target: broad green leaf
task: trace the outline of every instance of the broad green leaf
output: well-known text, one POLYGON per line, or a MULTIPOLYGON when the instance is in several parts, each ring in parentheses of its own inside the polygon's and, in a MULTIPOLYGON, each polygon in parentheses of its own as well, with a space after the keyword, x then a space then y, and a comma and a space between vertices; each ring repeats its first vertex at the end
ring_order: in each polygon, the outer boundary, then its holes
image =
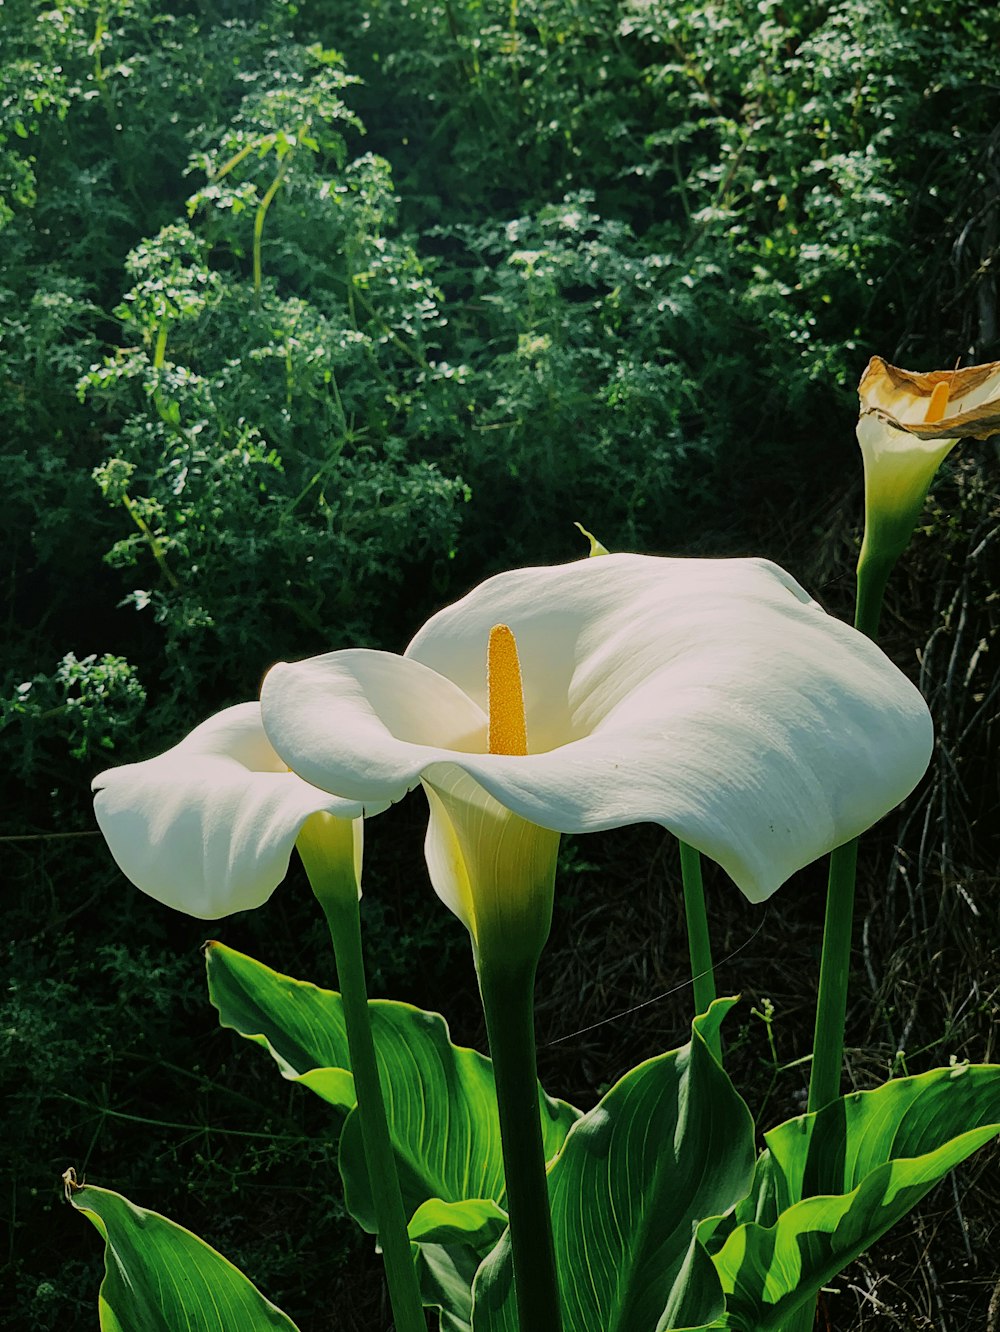
MULTIPOLYGON (((455 1204, 476 1199, 504 1203, 504 1181, 492 1063, 476 1051, 452 1045, 444 1018, 402 1003, 378 1000, 369 1005, 376 1051, 407 1216, 432 1198, 455 1204)), ((375 1223, 355 1102, 341 1000, 339 994, 288 978, 223 945, 213 942, 206 950, 210 995, 223 1024, 270 1050, 285 1077, 301 1082, 349 1115, 341 1135, 340 1162, 348 1208, 361 1225, 374 1233, 375 1223)), ((549 1097, 539 1088, 539 1104, 547 1159, 555 1155, 580 1112, 549 1097)))
POLYGON ((444 1245, 429 1243, 421 1243, 412 1245, 422 1303, 427 1308, 436 1309, 440 1317, 440 1332, 471 1332, 472 1285, 480 1260, 474 1249, 464 1245, 444 1245))
POLYGON ((769 1151, 765 1150, 758 1156, 751 1185, 748 1194, 724 1215, 706 1219, 699 1227, 699 1241, 711 1255, 717 1253, 728 1237, 739 1225, 753 1221, 761 1225, 772 1225, 777 1221, 778 1212, 774 1174, 774 1163, 769 1151))
POLYGON ((773 1332, 786 1322, 789 1315, 906 1214, 949 1171, 1000 1132, 1000 1067, 963 1065, 891 1082, 880 1088, 843 1097, 818 1113, 791 1120, 764 1135, 768 1146, 748 1201, 736 1209, 735 1218, 711 1218, 701 1227, 698 1237, 708 1245, 726 1292, 729 1324, 740 1332, 773 1332), (759 1219, 742 1219, 755 1211, 759 1219))
POLYGON ((441 1332, 471 1332, 472 1286, 482 1256, 494 1246, 507 1227, 507 1214, 492 1200, 476 1199, 458 1203, 446 1203, 434 1198, 421 1205, 410 1221, 408 1231, 411 1239, 419 1242, 412 1245, 422 1301, 426 1307, 438 1309, 441 1332))
POLYGON ((507 1214, 492 1199, 472 1199, 456 1203, 448 1203, 436 1198, 423 1203, 414 1214, 408 1226, 408 1232, 412 1241, 450 1245, 458 1243, 469 1245, 480 1253, 486 1253, 498 1242, 508 1223, 507 1214))
POLYGON ((220 1015, 220 1023, 268 1050, 286 1079, 303 1082, 324 1099, 346 1112, 356 1105, 344 1016, 339 994, 290 978, 218 942, 210 941, 205 949, 209 996, 220 1015))
MULTIPOLYGON (((504 1205, 505 1185, 492 1063, 476 1051, 451 1045, 445 1019, 399 1003, 375 1000, 370 1004, 373 1032, 405 1208, 409 1216, 430 1198, 459 1204, 468 1200, 489 1200, 504 1205)), ((348 1210, 366 1230, 376 1230, 358 1116, 355 1110, 348 1118, 341 1137, 340 1164, 348 1210)), ((563 1102, 552 1099, 539 1086, 538 1098, 546 1160, 557 1153, 579 1112, 563 1102)))
MULTIPOLYGON (((724 1312, 723 1290, 704 1250, 692 1241, 696 1223, 729 1207, 748 1192, 754 1164, 753 1123, 748 1109, 707 1047, 735 1000, 722 1000, 694 1022, 691 1044, 634 1068, 588 1113, 573 1126, 559 1155, 549 1168, 549 1193, 565 1332, 658 1332, 667 1328, 705 1328, 724 1312)), ((473 1326, 476 1332, 516 1332, 509 1234, 484 1261, 474 1287, 473 1326)))
POLYGON ((235 1266, 190 1231, 154 1212, 139 1208, 120 1195, 107 1189, 78 1185, 71 1170, 64 1176, 67 1199, 93 1223, 106 1242, 105 1275, 98 1299, 101 1332, 248 1332, 296 1332, 295 1325, 252 1284, 235 1266))

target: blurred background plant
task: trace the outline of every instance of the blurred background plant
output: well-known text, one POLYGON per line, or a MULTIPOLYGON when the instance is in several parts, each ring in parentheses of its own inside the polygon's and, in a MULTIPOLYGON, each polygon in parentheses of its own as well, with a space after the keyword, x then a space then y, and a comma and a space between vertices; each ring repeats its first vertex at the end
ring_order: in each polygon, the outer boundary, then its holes
MULTIPOLYGON (((834 4, 674 0, 258 0, 190 5, 177 0, 7 0, 0 8, 0 441, 5 493, 0 560, 7 610, 0 711, 7 777, 2 822, 11 939, 1 1033, 8 1090, 6 1303, 29 1332, 93 1326, 99 1262, 91 1236, 59 1203, 58 1178, 67 1163, 192 1227, 243 1266, 307 1331, 384 1327, 376 1267, 340 1215, 332 1144, 321 1110, 215 1027, 202 988, 199 929, 129 888, 92 832, 88 784, 96 770, 162 749, 219 706, 251 697, 272 660, 357 643, 400 648, 429 612, 498 567, 583 556, 577 518, 615 549, 772 556, 790 568, 833 612, 847 616, 861 508, 853 389, 871 352, 921 368, 997 357, 999 11, 985 0, 842 0, 834 4)), ((928 691, 941 733, 932 779, 868 843, 849 1043, 857 1085, 957 1058, 996 1058, 997 918, 997 452, 991 443, 957 451, 890 593, 886 648, 928 691)), ((554 939, 543 963, 542 1074, 552 1089, 583 1104, 629 1065, 683 1038, 687 995, 665 998, 627 1020, 558 1040, 670 989, 685 968, 676 863, 663 835, 647 828, 566 844, 554 939)), ((756 1003, 729 1058, 748 1099, 777 1119, 800 1108, 811 1025, 823 874, 809 871, 758 913, 710 875, 712 916, 723 986, 756 1003)), ((833 1327, 985 1326, 998 1199, 983 1157, 931 1196, 912 1226, 850 1270, 826 1305, 833 1327)), ((373 990, 444 1010, 458 1038, 479 1043, 464 944, 423 883, 418 802, 384 814, 369 839, 366 906, 373 990)), ((296 877, 265 911, 218 924, 219 937, 294 975, 331 979, 310 895, 296 877)))

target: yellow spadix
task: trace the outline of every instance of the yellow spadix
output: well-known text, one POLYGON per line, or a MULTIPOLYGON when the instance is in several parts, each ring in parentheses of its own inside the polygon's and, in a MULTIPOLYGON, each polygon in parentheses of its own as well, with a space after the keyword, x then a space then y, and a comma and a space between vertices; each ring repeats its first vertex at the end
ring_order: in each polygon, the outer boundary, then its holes
POLYGON ((934 424, 942 420, 946 411, 950 395, 950 388, 947 382, 942 381, 935 385, 929 400, 925 416, 925 424, 934 424))
POLYGON ((488 733, 488 753, 522 757, 528 753, 522 678, 516 640, 511 629, 505 623, 492 626, 489 636, 487 660, 488 733))

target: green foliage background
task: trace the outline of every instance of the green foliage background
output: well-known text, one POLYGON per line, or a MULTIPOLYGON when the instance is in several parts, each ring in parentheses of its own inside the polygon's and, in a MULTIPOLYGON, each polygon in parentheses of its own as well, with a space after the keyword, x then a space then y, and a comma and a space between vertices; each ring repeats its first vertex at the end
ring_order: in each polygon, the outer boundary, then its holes
MULTIPOLYGON (((581 557, 577 518, 615 549, 774 556, 844 615, 860 505, 853 390, 871 352, 920 368, 997 357, 999 16, 987 0, 701 0, 318 0, 190 4, 165 0, 0 4, 0 322, 1 572, 7 609, 0 701, 5 779, 1 833, 11 940, 0 1034, 10 1114, 6 1130, 9 1301, 28 1332, 93 1326, 98 1275, 92 1238, 57 1200, 66 1164, 190 1226, 237 1260, 304 1329, 382 1327, 375 1270, 342 1214, 324 1116, 213 1027, 203 998, 198 928, 128 888, 91 832, 88 779, 104 766, 156 753, 217 707, 253 696, 270 662, 353 643, 400 648, 429 612, 501 566, 581 557)), ((997 987, 995 846, 996 586, 1000 566, 995 452, 990 444, 961 455, 901 576, 889 648, 931 696, 942 742, 938 773, 886 832, 868 884, 856 994, 854 1076, 866 1085, 896 1065, 986 1056, 997 987)), ((568 845, 541 1020, 543 1043, 667 989, 684 967, 675 878, 660 834, 644 829, 568 845)), ((461 1040, 479 1037, 464 938, 422 885, 419 808, 384 815, 369 841, 366 909, 374 989, 445 1010, 461 1040)), ((808 1044, 819 878, 811 873, 776 899, 762 933, 723 976, 725 985, 779 1004, 771 1026, 749 1017, 733 1056, 757 1098, 794 1110, 804 1077, 769 1054, 772 1032, 787 1063, 808 1044), (776 930, 792 955, 774 963, 776 930)), ((684 993, 639 1019, 543 1052, 543 1080, 582 1104, 632 1062, 671 1045, 687 1023, 684 993)), ((291 973, 330 980, 321 928, 296 878, 261 913, 219 924, 220 937, 291 973)), ((966 1269, 957 1292, 935 1276, 919 1316, 981 1318, 995 1278, 972 1257, 990 1235, 986 1200, 936 1223, 966 1269)), ((868 1296, 842 1296, 836 1326, 874 1316, 903 1250, 852 1279, 868 1296)), ((743 944, 760 919, 718 883, 719 953, 743 944)))

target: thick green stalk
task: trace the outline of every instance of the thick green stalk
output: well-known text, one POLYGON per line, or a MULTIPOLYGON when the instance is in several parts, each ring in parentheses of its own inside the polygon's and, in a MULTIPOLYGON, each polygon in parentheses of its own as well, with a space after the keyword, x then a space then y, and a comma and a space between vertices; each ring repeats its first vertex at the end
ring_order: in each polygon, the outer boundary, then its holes
MULTIPOLYGON (((818 993, 812 1064, 807 1108, 809 1113, 817 1111, 840 1095, 847 996, 849 980, 858 843, 856 838, 831 852, 818 993)), ((896 558, 870 559, 863 548, 858 568, 855 627, 875 641, 886 585, 896 558)), ((815 1322, 816 1302, 810 1299, 783 1325, 782 1332, 811 1332, 815 1322)))
POLYGON ((887 582, 895 563, 895 559, 863 557, 858 565, 855 627, 874 641, 877 641, 879 622, 887 582))
MULTIPOLYGON (((704 892, 700 852, 684 842, 679 840, 680 858, 695 1008, 697 1014, 705 1013, 716 997, 716 989, 704 892)), ((709 1044, 713 1054, 722 1062, 721 1040, 717 1037, 709 1044)))
POLYGON ((392 1149, 367 1006, 367 995, 361 945, 359 910, 356 897, 353 906, 322 900, 333 943, 342 998, 363 1142, 396 1332, 426 1332, 426 1325, 412 1260, 405 1213, 392 1149))
MULTIPOLYGON (((849 981, 858 838, 833 850, 830 857, 828 889, 818 991, 814 1040, 807 1109, 812 1114, 840 1096, 847 997, 849 981)), ((782 1327, 781 1332, 813 1332, 817 1302, 813 1299, 798 1309, 782 1327)))
POLYGON ((478 962, 480 985, 496 1085, 507 1196, 519 1332, 559 1332, 562 1324, 551 1224, 537 1086, 533 1008, 535 962, 522 961, 511 964, 499 958, 492 960, 479 955, 478 962))
MULTIPOLYGON (((849 974, 858 845, 855 839, 833 850, 831 855, 817 1004, 816 1021, 808 1103, 809 1112, 820 1109, 839 1095, 849 974)), ((876 638, 885 589, 895 559, 867 559, 863 551, 858 568, 855 627, 872 639, 876 638)))
POLYGON ((324 911, 331 934, 343 1007, 363 1145, 396 1332, 426 1332, 427 1328, 411 1254, 407 1224, 392 1147, 370 1022, 362 949, 358 892, 349 822, 320 814, 311 816, 296 842, 314 892, 324 911), (346 841, 337 825, 347 825, 346 841))
POLYGON ((839 1095, 842 1063, 847 994, 849 978, 858 839, 853 840, 833 850, 830 858, 829 879, 818 993, 815 1032, 808 1104, 808 1112, 820 1109, 839 1095))

